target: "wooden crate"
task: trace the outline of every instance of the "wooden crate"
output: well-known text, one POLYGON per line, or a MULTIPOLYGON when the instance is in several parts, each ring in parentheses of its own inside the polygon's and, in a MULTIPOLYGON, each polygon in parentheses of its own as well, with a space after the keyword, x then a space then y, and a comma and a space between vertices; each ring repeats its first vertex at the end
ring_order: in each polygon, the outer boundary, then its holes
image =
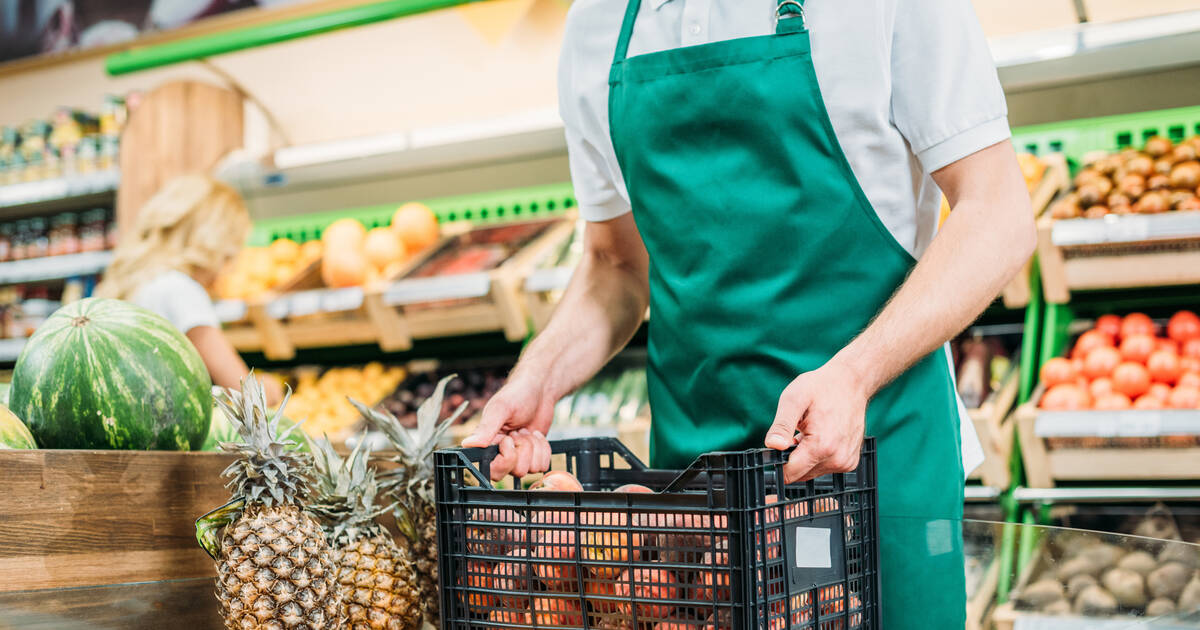
MULTIPOLYGON (((1032 209, 1036 218, 1045 215, 1047 209, 1060 192, 1067 188, 1070 182, 1069 171, 1065 158, 1060 154, 1051 154, 1040 159, 1047 165, 1041 180, 1030 192, 1032 209)), ((1032 273, 1032 260, 1026 262, 1022 269, 1004 288, 1001 294, 1001 299, 1006 307, 1012 309, 1022 308, 1028 305, 1031 295, 1030 277, 1032 273)))
POLYGON ((983 447, 985 458, 983 464, 969 475, 968 479, 981 480, 984 485, 1003 490, 1008 488, 1010 480, 1009 462, 1012 450, 1014 430, 1011 412, 1016 401, 1020 386, 1019 368, 1014 366, 999 389, 993 392, 980 407, 968 410, 970 416, 983 447))
POLYGON ((0 593, 41 589, 68 588, 215 576, 213 562, 195 542, 194 520, 230 499, 220 475, 233 458, 226 454, 143 451, 0 450, 0 479, 4 479, 4 492, 0 493, 0 593))
POLYGON ((213 579, 175 580, 96 587, 69 588, 14 592, 0 592, 0 630, 158 630, 169 627, 183 627, 192 630, 220 630, 223 626, 214 592, 213 579))
MULTIPOLYGON (((1054 487, 1058 481, 1167 481, 1200 480, 1200 446, 1135 448, 1117 447, 1093 448, 1050 448, 1047 438, 1037 435, 1036 425, 1042 412, 1035 406, 1044 390, 1040 385, 1031 402, 1021 406, 1014 413, 1019 433, 1028 487, 1054 487)), ((1200 418, 1200 411, 1176 410, 1128 410, 1117 412, 1093 411, 1070 412, 1095 423, 1097 439, 1153 440, 1153 437, 1130 437, 1152 433, 1149 427, 1175 424, 1181 416, 1186 420, 1200 418)))
POLYGON ((526 307, 534 332, 544 329, 556 307, 562 290, 566 287, 574 270, 574 267, 543 267, 546 258, 551 255, 566 241, 570 239, 577 228, 574 213, 568 215, 572 220, 560 229, 552 243, 543 251, 541 256, 531 259, 529 267, 524 273, 525 279, 522 289, 526 307))
POLYGON ((1047 213, 1038 220, 1038 253, 1044 293, 1048 302, 1060 304, 1070 302, 1072 291, 1188 285, 1200 283, 1200 212, 1169 212, 1155 215, 1129 215, 1096 219, 1074 219, 1055 221, 1047 213), (1064 244, 1061 233, 1068 230, 1085 235, 1064 244), (1057 242, 1055 237, 1056 224, 1062 224, 1057 242))
MULTIPOLYGON (((260 351, 273 361, 293 358, 297 349, 369 344, 377 343, 383 351, 402 351, 411 348, 414 339, 440 337, 502 331, 509 340, 520 341, 528 334, 528 316, 522 299, 520 287, 531 260, 543 254, 569 226, 569 221, 555 222, 495 269, 469 275, 486 283, 486 290, 474 298, 449 301, 445 305, 412 303, 397 306, 392 296, 427 279, 391 281, 362 289, 317 289, 268 298, 248 305, 245 325, 228 327, 225 334, 239 351, 260 351), (338 302, 339 295, 349 297, 349 307, 324 307, 324 301, 338 302), (312 305, 313 300, 321 302, 321 306, 312 305), (303 300, 304 308, 296 307, 303 300)), ((453 224, 445 227, 443 240, 410 262, 399 275, 403 277, 449 245, 453 238, 469 230, 468 224, 453 224)))

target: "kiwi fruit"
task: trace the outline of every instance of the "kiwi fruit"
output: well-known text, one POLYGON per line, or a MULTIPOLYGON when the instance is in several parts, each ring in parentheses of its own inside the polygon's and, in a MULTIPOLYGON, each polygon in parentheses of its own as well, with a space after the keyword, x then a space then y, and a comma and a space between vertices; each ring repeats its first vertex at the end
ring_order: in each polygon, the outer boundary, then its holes
POLYGON ((1172 562, 1177 562, 1189 568, 1200 568, 1200 559, 1193 545, 1178 543, 1166 543, 1156 558, 1160 564, 1172 562))
POLYGON ((1095 584, 1084 589, 1075 600, 1074 613, 1094 616, 1109 615, 1115 613, 1119 605, 1115 597, 1105 589, 1095 584))
POLYGON ((1114 568, 1104 573, 1101 582, 1105 589, 1111 593, 1122 607, 1129 608, 1139 608, 1145 606, 1147 602, 1144 579, 1142 575, 1129 569, 1114 568))
POLYGON ((1192 579, 1188 583, 1183 590, 1179 598, 1178 609, 1189 613, 1200 608, 1200 570, 1193 573, 1192 579))
POLYGON ((1176 605, 1172 600, 1165 598, 1157 598, 1149 602, 1145 609, 1145 615, 1148 617, 1162 617, 1174 614, 1176 610, 1176 605))
POLYGON ((1156 568, 1158 564, 1154 557, 1144 551, 1134 551, 1121 558, 1117 563, 1117 567, 1135 572, 1142 576, 1146 576, 1156 568))
POLYGON ((1200 162, 1193 160, 1177 164, 1170 172, 1169 179, 1170 186, 1174 188, 1180 188, 1193 189, 1200 185, 1200 162))
POLYGON ((1058 568, 1056 572, 1056 577, 1061 581, 1068 582, 1074 577, 1081 574, 1086 574, 1093 577, 1097 577, 1105 566, 1096 562, 1092 559, 1083 555, 1081 555, 1065 561, 1058 568))
POLYGON ((1163 174, 1155 174, 1146 179, 1146 186, 1148 190, 1160 190, 1167 189, 1170 185, 1170 176, 1163 174))
POLYGON ((1156 191, 1144 194, 1134 205, 1135 212, 1143 214, 1155 214, 1168 211, 1170 208, 1167 197, 1156 191))
POLYGON ((1124 169, 1127 173, 1140 175, 1144 177, 1151 175, 1154 171, 1154 164, 1151 158, 1141 155, 1136 155, 1125 162, 1124 169))
POLYGON ((1192 570, 1187 566, 1178 562, 1169 562, 1162 565, 1146 577, 1146 583, 1151 596, 1156 598, 1163 597, 1174 600, 1178 598, 1192 574, 1192 570))
POLYGON ((1064 590, 1062 585, 1059 581, 1052 578, 1043 578, 1024 587, 1015 598, 1018 604, 1029 609, 1037 609, 1047 604, 1064 597, 1064 590))
POLYGON ((1109 208, 1103 205, 1093 205, 1083 212, 1083 217, 1091 219, 1101 218, 1105 216, 1110 212, 1109 208))
POLYGON ((1136 173, 1126 173, 1120 177, 1117 183, 1117 191, 1128 198, 1135 199, 1139 198, 1146 191, 1146 180, 1144 176, 1136 173))
POLYGON ((1082 573, 1071 577, 1067 584, 1066 591, 1068 597, 1073 600, 1076 597, 1088 586, 1096 585, 1099 583, 1095 577, 1086 573, 1082 573))
POLYGON ((1147 139, 1144 145, 1144 152, 1154 158, 1160 157, 1172 151, 1173 147, 1173 143, 1167 138, 1158 135, 1154 135, 1147 139))

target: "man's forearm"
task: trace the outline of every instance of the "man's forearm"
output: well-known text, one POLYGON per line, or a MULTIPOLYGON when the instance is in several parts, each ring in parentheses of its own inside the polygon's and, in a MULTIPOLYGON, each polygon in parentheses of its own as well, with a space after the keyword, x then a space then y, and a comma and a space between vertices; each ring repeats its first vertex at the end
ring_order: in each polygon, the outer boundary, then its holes
POLYGON ((971 167, 975 171, 949 184, 939 181, 947 189, 947 196, 958 201, 936 237, 907 279, 871 324, 833 359, 848 368, 859 380, 869 396, 966 327, 981 313, 1032 254, 1035 242, 1033 216, 1026 190, 1013 159, 1010 169, 1004 160, 1013 153, 1007 142, 1002 152, 996 147, 984 150, 994 153, 971 167))
POLYGON ((545 330, 532 341, 514 369, 514 376, 528 376, 543 381, 544 394, 556 399, 569 393, 594 376, 630 339, 643 321, 648 302, 648 286, 644 270, 623 265, 601 255, 588 253, 578 266, 564 295, 545 330))

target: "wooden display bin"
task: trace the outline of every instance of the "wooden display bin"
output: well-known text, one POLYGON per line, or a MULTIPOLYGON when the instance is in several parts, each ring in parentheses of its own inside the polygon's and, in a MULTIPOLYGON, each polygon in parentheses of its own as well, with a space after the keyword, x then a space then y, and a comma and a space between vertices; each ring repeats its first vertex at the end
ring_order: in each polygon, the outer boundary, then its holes
POLYGON ((1059 481, 1169 481, 1200 480, 1200 410, 1153 410, 1047 412, 1036 408, 1045 387, 1040 385, 1030 402, 1018 408, 1015 415, 1029 487, 1052 487, 1059 481))
POLYGON ((534 332, 544 329, 556 307, 562 292, 566 287, 574 271, 574 266, 559 266, 555 267, 545 266, 545 261, 556 253, 574 237, 578 229, 574 213, 570 213, 568 225, 562 226, 557 238, 543 251, 541 256, 534 258, 525 273, 522 289, 525 304, 534 332))
POLYGON ((1010 480, 1009 462, 1013 445, 1014 427, 1010 413, 1016 401, 1020 385, 1019 368, 1014 365, 1001 387, 992 393, 980 407, 968 410, 970 416, 983 447, 985 458, 983 464, 968 476, 968 480, 980 480, 986 486, 1003 490, 1008 488, 1010 480))
POLYGON ((471 232, 469 224, 451 224, 443 228, 444 239, 409 262, 395 280, 364 288, 329 289, 319 288, 319 271, 315 270, 317 288, 310 288, 311 281, 294 284, 295 291, 247 305, 244 323, 229 326, 226 334, 238 351, 260 351, 273 360, 291 359, 298 348, 328 347, 377 343, 383 351, 402 351, 411 348, 413 339, 502 331, 509 340, 520 341, 528 334, 527 315, 519 292, 529 261, 540 255, 559 238, 566 222, 558 220, 541 220, 546 226, 522 248, 495 268, 485 271, 419 278, 411 276, 425 264, 456 245, 457 239, 471 232))
POLYGON ((1101 219, 1053 220, 1047 213, 1038 220, 1038 254, 1044 292, 1048 302, 1062 304, 1071 301, 1071 291, 1188 285, 1200 283, 1200 212, 1176 212, 1151 215, 1110 215, 1101 219))
MULTIPOLYGON (((1041 158, 1046 165, 1041 181, 1030 190, 1031 204, 1036 218, 1047 214, 1046 210, 1054 200, 1070 183, 1069 170, 1064 156, 1060 154, 1052 154, 1041 158)), ((1033 272, 1031 259, 1022 269, 1004 288, 1001 294, 1002 301, 1007 308, 1014 309, 1025 307, 1029 302, 1031 295, 1030 277, 1033 272)))
MULTIPOLYGON (((230 500, 221 473, 234 459, 226 454, 146 451, 0 450, 0 478, 5 482, 0 497, 0 594, 41 589, 58 589, 215 576, 213 562, 195 541, 194 519, 230 500)), ((215 608, 215 602, 206 598, 201 604, 215 608)))

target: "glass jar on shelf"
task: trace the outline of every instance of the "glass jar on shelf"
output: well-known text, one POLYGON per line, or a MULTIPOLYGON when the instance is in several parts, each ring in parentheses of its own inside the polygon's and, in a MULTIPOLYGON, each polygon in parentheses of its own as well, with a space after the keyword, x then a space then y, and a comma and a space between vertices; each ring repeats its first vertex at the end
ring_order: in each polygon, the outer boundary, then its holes
POLYGON ((80 249, 80 241, 78 233, 78 214, 70 212, 65 212, 55 217, 55 228, 52 232, 50 246, 52 252, 57 251, 58 255, 79 253, 80 249))
POLYGON ((115 211, 105 213, 105 248, 111 250, 117 247, 118 234, 115 211))
POLYGON ((16 221, 13 225, 13 233, 11 238, 10 251, 10 260, 22 260, 28 257, 26 255, 27 250, 26 246, 27 242, 28 225, 29 221, 26 219, 16 221))
POLYGON ((106 248, 106 235, 105 212, 103 208, 86 211, 83 215, 78 229, 80 250, 85 252, 100 251, 106 248))
POLYGON ((49 255, 49 240, 48 236, 47 223, 45 217, 36 217, 29 220, 29 238, 26 245, 26 258, 41 258, 49 255))

